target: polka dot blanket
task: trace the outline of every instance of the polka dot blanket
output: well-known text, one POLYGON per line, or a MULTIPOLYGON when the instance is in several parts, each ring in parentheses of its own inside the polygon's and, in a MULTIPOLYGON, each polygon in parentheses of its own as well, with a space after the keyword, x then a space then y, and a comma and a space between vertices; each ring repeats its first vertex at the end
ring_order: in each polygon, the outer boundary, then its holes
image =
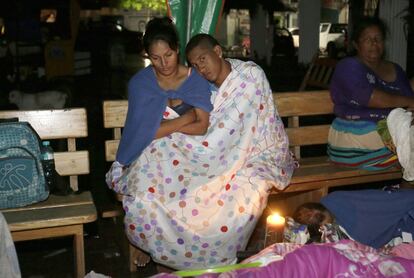
MULTIPOLYGON (((233 70, 219 89, 212 96, 214 108, 210 115, 210 125, 206 134, 201 136, 190 136, 178 133, 153 141, 129 168, 123 169, 115 162, 107 175, 107 182, 114 191, 125 195, 123 202, 125 213, 125 227, 128 238, 135 245, 151 254, 153 260, 176 269, 191 269, 230 264, 236 262, 236 252, 244 249, 259 217, 266 205, 269 190, 273 187, 283 190, 289 183, 295 164, 288 147, 288 140, 281 120, 278 115, 273 102, 272 92, 262 69, 252 62, 245 62, 229 59, 233 70)), ((167 109, 164 117, 171 115, 171 110, 167 109)))

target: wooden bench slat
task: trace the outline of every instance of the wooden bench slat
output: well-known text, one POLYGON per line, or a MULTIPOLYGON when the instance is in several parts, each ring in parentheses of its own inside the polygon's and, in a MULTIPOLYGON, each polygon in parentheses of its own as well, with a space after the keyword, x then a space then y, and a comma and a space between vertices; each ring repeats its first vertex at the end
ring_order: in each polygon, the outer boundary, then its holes
POLYGON ((329 132, 330 125, 320 125, 316 126, 312 126, 289 128, 285 129, 288 136, 290 146, 302 146, 322 144, 326 144, 329 132))
POLYGON ((88 133, 86 117, 87 117, 85 108, 73 108, 71 109, 48 110, 24 111, 17 110, 15 111, 0 111, 0 118, 11 118, 18 117, 20 121, 28 121, 39 135, 41 139, 79 138, 86 137, 88 133))
POLYGON ((116 157, 116 153, 119 145, 120 140, 107 140, 105 143, 105 157, 107 162, 109 162, 114 161, 116 157))
POLYGON ((66 196, 58 196, 50 195, 47 200, 26 207, 1 210, 7 222, 11 232, 17 231, 30 230, 52 227, 75 225, 87 223, 95 221, 97 217, 96 209, 90 192, 86 191, 82 193, 66 196))
POLYGON ((79 194, 72 194, 67 196, 49 195, 48 199, 44 201, 37 203, 33 204, 29 206, 15 208, 3 209, 1 213, 16 211, 31 211, 41 209, 53 208, 62 207, 68 207, 80 205, 93 205, 94 203, 90 192, 86 191, 79 194))
POLYGON ((377 171, 371 171, 359 169, 354 169, 343 167, 338 166, 333 164, 330 164, 323 167, 318 166, 310 167, 305 167, 296 169, 291 184, 300 183, 304 183, 313 181, 328 180, 340 179, 347 178, 357 179, 362 176, 376 176, 377 178, 383 174, 395 173, 399 173, 401 178, 401 173, 400 169, 394 168, 389 170, 377 171))
POLYGON ((34 213, 27 213, 27 211, 15 211, 4 213, 8 225, 11 232, 18 231, 39 229, 51 227, 74 225, 82 224, 92 222, 97 219, 97 213, 94 205, 78 205, 72 207, 69 209, 65 207, 49 208, 38 210, 34 213))
POLYGON ((300 168, 310 167, 314 167, 318 166, 319 167, 323 167, 327 165, 330 165, 331 163, 328 157, 329 156, 320 156, 316 157, 302 158, 300 160, 300 168))
MULTIPOLYGON (((12 233, 12 237, 15 242, 22 241, 42 239, 49 239, 53 238, 60 237, 70 236, 74 238, 74 253, 76 257, 84 255, 83 249, 83 245, 80 240, 81 237, 83 240, 83 224, 79 224, 75 225, 51 227, 30 230, 14 231, 12 233)), ((79 273, 76 277, 84 277, 84 267, 81 261, 77 260, 75 267, 79 273)))
POLYGON ((329 91, 324 90, 324 91, 296 92, 273 93, 275 104, 281 117, 296 116, 305 116, 316 115, 333 114, 333 105, 330 96, 329 91))
POLYGON ((299 160, 300 166, 294 173, 289 186, 282 192, 296 192, 313 190, 325 187, 333 187, 349 185, 366 183, 384 180, 400 179, 402 176, 401 170, 396 167, 381 171, 370 171, 359 169, 353 169, 336 165, 330 162, 328 156, 321 156, 319 157, 304 158, 299 160))
POLYGON ((89 151, 77 151, 75 152, 54 152, 56 171, 62 176, 79 175, 90 174, 89 161, 89 151))
MULTIPOLYGON (((341 186, 370 183, 373 182, 395 180, 402 178, 401 171, 387 171, 380 174, 375 174, 356 176, 350 176, 342 177, 337 175, 334 179, 330 179, 312 180, 310 175, 309 178, 310 181, 306 182, 295 175, 293 177, 289 186, 282 192, 297 192, 314 190, 322 188, 329 188, 341 186)), ((325 177, 329 174, 326 172, 325 177)))
POLYGON ((127 100, 114 100, 110 101, 104 101, 103 108, 103 113, 104 127, 106 128, 110 128, 123 127, 125 122, 127 112, 128 102, 127 100))

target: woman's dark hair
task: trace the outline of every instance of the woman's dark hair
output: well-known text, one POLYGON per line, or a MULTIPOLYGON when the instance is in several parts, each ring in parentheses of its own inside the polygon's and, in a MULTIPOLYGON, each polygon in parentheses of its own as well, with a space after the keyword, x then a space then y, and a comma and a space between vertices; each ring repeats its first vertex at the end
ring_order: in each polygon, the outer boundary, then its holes
POLYGON ((149 49, 152 44, 157 41, 163 41, 167 43, 172 50, 178 50, 179 46, 179 40, 178 33, 171 19, 167 17, 162 17, 160 18, 154 18, 149 21, 146 26, 145 31, 143 38, 143 45, 146 52, 149 53, 149 49))
POLYGON ((359 40, 362 33, 366 28, 373 27, 373 26, 378 27, 381 32, 383 38, 385 41, 387 34, 388 30, 386 25, 384 21, 383 22, 380 18, 374 17, 370 17, 366 16, 359 19, 354 28, 352 34, 352 41, 356 42, 356 44, 359 40))

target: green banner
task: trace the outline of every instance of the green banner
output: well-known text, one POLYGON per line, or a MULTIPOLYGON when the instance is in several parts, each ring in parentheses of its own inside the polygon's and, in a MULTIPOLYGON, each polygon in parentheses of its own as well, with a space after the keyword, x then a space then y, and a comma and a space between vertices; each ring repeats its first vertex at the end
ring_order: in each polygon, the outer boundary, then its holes
POLYGON ((185 59, 184 54, 185 46, 189 39, 194 35, 200 33, 207 33, 213 35, 215 34, 216 29, 219 18, 221 15, 223 5, 225 0, 167 0, 169 14, 173 19, 176 25, 180 39, 180 47, 181 57, 184 62, 185 59))

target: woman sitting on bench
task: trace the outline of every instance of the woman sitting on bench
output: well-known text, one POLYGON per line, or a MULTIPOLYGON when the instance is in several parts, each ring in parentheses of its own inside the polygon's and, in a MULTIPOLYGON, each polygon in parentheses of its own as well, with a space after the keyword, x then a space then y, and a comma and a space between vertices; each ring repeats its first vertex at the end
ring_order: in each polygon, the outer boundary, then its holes
POLYGON ((397 157, 394 152, 387 147, 378 132, 377 122, 383 126, 391 110, 398 107, 414 108, 414 93, 402 68, 397 64, 384 60, 384 42, 386 38, 386 26, 380 19, 367 17, 360 20, 353 33, 353 44, 357 52, 357 56, 345 58, 338 63, 332 78, 330 88, 331 96, 334 103, 334 112, 337 117, 332 124, 328 139, 328 154, 333 162, 341 165, 372 170, 382 170, 394 166, 398 163, 397 157))
MULTIPOLYGON (((131 78, 128 88, 128 111, 126 120, 117 154, 116 159, 107 175, 107 183, 118 193, 135 197, 135 193, 145 188, 137 189, 138 185, 144 186, 148 192, 154 192, 158 183, 153 182, 156 177, 162 175, 161 171, 156 171, 155 165, 151 165, 151 161, 146 161, 143 167, 139 162, 133 163, 141 156, 145 160, 150 152, 145 152, 145 149, 150 150, 158 148, 164 149, 166 145, 151 144, 154 139, 162 138, 176 132, 183 134, 201 135, 207 131, 209 120, 209 112, 212 110, 210 84, 194 70, 183 65, 179 64, 178 49, 178 35, 174 25, 170 19, 166 18, 155 18, 148 22, 143 40, 144 48, 152 64, 140 71, 131 78), (144 184, 138 184, 137 175, 148 171, 149 181, 144 184), (154 174, 154 179, 149 177, 154 174)), ((142 252, 134 255, 134 261, 137 266, 143 266, 150 261, 149 255, 142 252)), ((128 232, 135 224, 136 216, 132 219, 130 214, 131 210, 125 202, 127 228, 128 232)), ((150 223, 154 229, 158 226, 154 224, 155 218, 151 217, 145 227, 150 223)), ((127 233, 131 242, 136 243, 135 235, 127 233)), ((170 152, 160 159, 172 158, 170 152)), ((137 207, 131 198, 131 205, 137 207)), ((180 144, 180 140, 176 140, 177 144, 180 144)), ((151 251, 147 247, 145 251, 151 251)))

